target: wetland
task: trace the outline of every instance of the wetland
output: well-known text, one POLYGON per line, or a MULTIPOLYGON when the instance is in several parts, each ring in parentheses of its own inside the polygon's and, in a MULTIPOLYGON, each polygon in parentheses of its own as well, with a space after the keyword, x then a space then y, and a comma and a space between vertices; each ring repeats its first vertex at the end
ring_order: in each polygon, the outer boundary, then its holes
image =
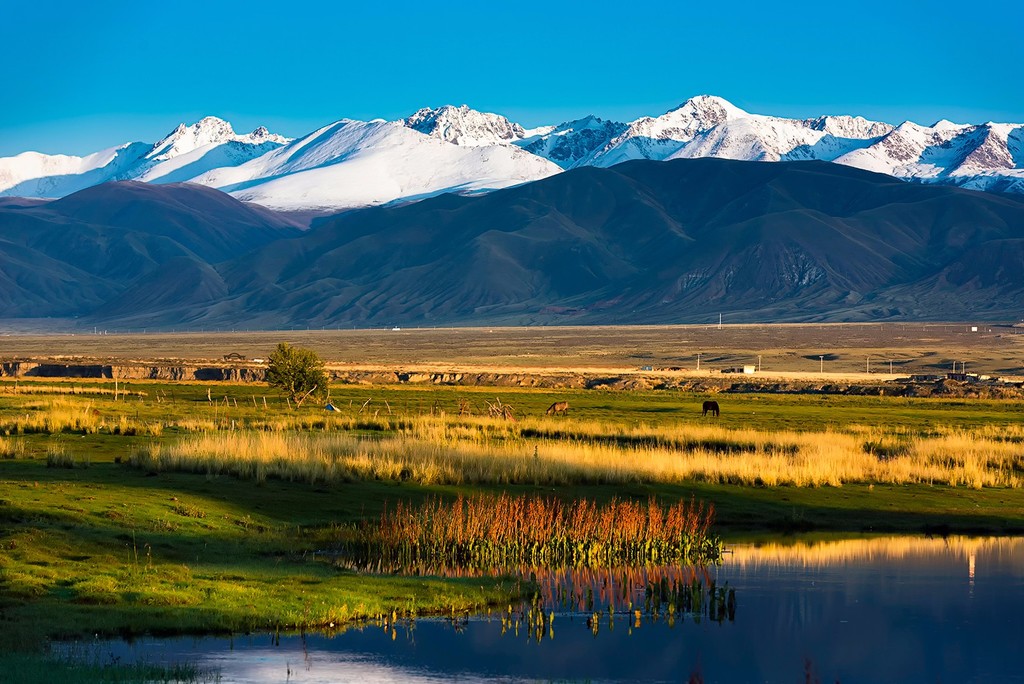
MULTIPOLYGON (((1024 531, 1024 437, 1019 400, 1011 397, 895 396, 890 394, 727 392, 716 389, 456 385, 432 382, 332 383, 329 412, 321 405, 294 408, 262 383, 24 377, 0 378, 0 665, 23 681, 50 681, 66 667, 77 681, 262 681, 242 671, 254 667, 274 681, 336 681, 342 672, 388 678, 464 678, 740 681, 857 681, 868 679, 986 681, 1004 672, 999 647, 1020 595, 1020 536, 1024 531), (361 555, 375 534, 403 522, 421 536, 361 555), (867 657, 885 646, 887 636, 916 646, 882 664, 867 657), (393 554, 445 536, 440 558, 393 554), (701 417, 701 402, 712 395, 723 405, 720 418, 701 417), (497 541, 499 531, 517 527, 541 535, 497 541), (544 415, 557 400, 569 402, 567 415, 544 415), (498 512, 499 522, 480 523, 483 510, 498 512), (592 536, 569 538, 569 530, 592 530, 592 536), (674 530, 668 543, 653 531, 674 530)), ((389 333, 303 333, 348 345, 327 364, 456 370, 517 367, 504 352, 529 346, 499 331, 475 331, 464 361, 444 341, 450 330, 389 346, 389 333)), ((548 372, 608 375, 641 362, 670 375, 694 347, 670 351, 681 330, 624 330, 619 344, 607 329, 559 354, 555 345, 529 363, 548 372)), ((681 331, 718 336, 723 364, 753 357, 785 338, 792 364, 806 363, 818 332, 780 327, 772 341, 743 328, 681 331)), ((1013 329, 971 338, 957 326, 930 349, 936 370, 979 339, 973 358, 1007 374, 1019 365, 1013 329)), ((110 340, 111 358, 217 360, 205 349, 239 348, 240 337, 199 344, 190 338, 135 336, 110 340)), ((870 329, 853 327, 861 341, 837 350, 836 364, 874 348, 870 329)), ((242 350, 250 359, 266 353, 284 332, 242 350)), ((44 342, 11 336, 21 360, 44 342)), ((549 337, 581 340, 577 331, 552 330, 549 337)), ((58 356, 69 339, 51 339, 51 356, 58 356)), ((75 350, 92 355, 90 339, 75 350)))

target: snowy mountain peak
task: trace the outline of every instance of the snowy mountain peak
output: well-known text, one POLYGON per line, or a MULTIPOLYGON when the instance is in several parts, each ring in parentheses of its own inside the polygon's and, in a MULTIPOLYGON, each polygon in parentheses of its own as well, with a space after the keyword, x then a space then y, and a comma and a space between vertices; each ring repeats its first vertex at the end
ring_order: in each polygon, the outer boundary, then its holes
POLYGON ((844 115, 836 116, 827 115, 805 121, 810 128, 839 138, 860 139, 876 138, 885 135, 893 130, 893 126, 887 123, 872 121, 859 116, 848 116, 844 115))
POLYGON ((246 136, 242 136, 241 142, 246 142, 254 144, 260 144, 269 142, 284 145, 292 140, 280 135, 271 133, 265 126, 259 126, 246 136))
POLYGON ((662 160, 679 152, 683 144, 690 142, 696 137, 730 121, 743 121, 751 115, 722 98, 708 95, 701 95, 689 99, 677 107, 657 117, 643 117, 632 122, 593 157, 593 163, 599 166, 607 166, 631 159, 651 159, 662 160))
POLYGON ((208 116, 191 125, 180 124, 169 134, 154 145, 148 157, 152 159, 169 159, 209 144, 218 144, 230 141, 237 137, 230 123, 216 117, 208 116))
POLYGON ((518 124, 513 123, 503 116, 497 114, 480 112, 463 105, 459 107, 446 105, 436 109, 423 108, 404 120, 404 124, 412 129, 450 143, 466 146, 484 146, 496 144, 503 144, 523 138, 525 134, 524 129, 518 124))
POLYGON ((955 123, 946 119, 942 119, 935 122, 931 127, 932 128, 938 130, 957 130, 965 128, 965 126, 960 124, 955 123))
POLYGON ((738 119, 748 117, 749 113, 737 107, 723 98, 709 95, 701 95, 690 98, 663 116, 686 117, 700 123, 704 129, 721 123, 728 119, 738 119))
POLYGON ((214 116, 206 116, 190 126, 182 122, 167 136, 154 145, 147 158, 156 161, 164 161, 209 146, 235 142, 250 145, 262 145, 268 143, 281 145, 287 143, 289 139, 271 133, 263 125, 247 135, 237 135, 229 122, 214 116))

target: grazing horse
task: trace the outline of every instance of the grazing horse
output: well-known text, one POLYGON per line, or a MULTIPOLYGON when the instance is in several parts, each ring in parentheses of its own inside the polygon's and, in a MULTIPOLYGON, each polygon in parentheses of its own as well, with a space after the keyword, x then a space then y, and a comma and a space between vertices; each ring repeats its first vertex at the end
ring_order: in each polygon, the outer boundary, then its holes
POLYGON ((719 417, 720 409, 717 401, 713 401, 709 400, 704 402, 702 406, 702 416, 706 416, 709 412, 715 417, 719 417))
POLYGON ((556 402, 550 405, 546 411, 546 415, 564 414, 568 411, 569 407, 569 403, 566 401, 559 401, 561 402, 556 402))

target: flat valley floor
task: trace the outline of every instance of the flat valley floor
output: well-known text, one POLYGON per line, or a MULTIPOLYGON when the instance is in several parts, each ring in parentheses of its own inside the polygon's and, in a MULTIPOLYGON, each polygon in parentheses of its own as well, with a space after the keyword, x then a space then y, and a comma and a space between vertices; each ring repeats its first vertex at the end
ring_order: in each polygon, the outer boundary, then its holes
POLYGON ((398 370, 432 372, 589 372, 711 375, 752 366, 761 377, 804 379, 883 380, 892 376, 965 372, 1012 378, 1024 376, 1024 329, 1010 324, 955 323, 814 324, 475 328, 430 328, 153 333, 4 334, 0 327, 0 360, 47 359, 68 363, 83 362, 165 361, 224 363, 227 355, 243 355, 246 363, 266 358, 280 341, 314 349, 332 370, 398 370))

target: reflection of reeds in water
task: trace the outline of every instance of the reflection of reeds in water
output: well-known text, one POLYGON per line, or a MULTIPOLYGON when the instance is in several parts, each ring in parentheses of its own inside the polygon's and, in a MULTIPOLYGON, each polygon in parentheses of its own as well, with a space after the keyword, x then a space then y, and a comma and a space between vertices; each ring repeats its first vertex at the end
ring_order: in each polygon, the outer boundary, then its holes
POLYGON ((640 627, 642 622, 663 622, 673 628, 679 619, 689 618, 696 622, 707 619, 719 622, 734 621, 736 614, 736 592, 726 584, 719 587, 703 566, 657 566, 650 565, 609 568, 578 568, 530 571, 531 579, 539 588, 530 601, 502 612, 502 634, 512 631, 518 636, 521 624, 530 640, 555 639, 555 615, 584 616, 587 626, 595 636, 603 629, 615 630, 616 620, 624 620, 629 630, 640 627))
POLYGON ((809 543, 774 543, 730 546, 724 557, 724 564, 729 567, 749 568, 766 566, 805 567, 826 567, 874 561, 909 561, 915 559, 925 561, 942 556, 960 557, 964 559, 983 557, 993 558, 1024 572, 1024 538, 989 537, 981 538, 955 536, 946 538, 896 537, 834 540, 809 543))
MULTIPOLYGON (((680 482, 696 480, 734 484, 815 486, 851 483, 922 483, 972 487, 1024 485, 1024 459, 1019 442, 1024 441, 1024 429, 1009 427, 1001 431, 937 431, 924 436, 861 428, 819 432, 765 431, 687 425, 671 428, 631 427, 600 423, 560 421, 558 426, 534 418, 514 423, 479 417, 422 416, 409 419, 319 419, 323 432, 289 432, 289 428, 320 429, 300 422, 259 423, 258 430, 193 435, 173 444, 154 444, 140 449, 130 458, 133 464, 153 470, 178 470, 261 479, 268 477, 308 482, 343 482, 358 479, 409 480, 425 484, 501 484, 566 485, 588 483, 680 482), (359 437, 350 431, 372 431, 374 438, 359 437)), ((180 428, 208 429, 201 421, 190 427, 182 422, 180 428)))
POLYGON ((515 497, 504 493, 497 496, 479 495, 447 501, 436 499, 414 506, 399 501, 392 510, 386 506, 378 522, 361 525, 346 551, 351 557, 369 559, 383 570, 399 570, 423 564, 475 568, 535 565, 548 567, 682 562, 712 562, 718 559, 722 544, 710 531, 714 509, 701 503, 679 501, 663 506, 652 500, 645 503, 615 499, 603 505, 583 499, 566 503, 552 497, 529 496, 515 497))

